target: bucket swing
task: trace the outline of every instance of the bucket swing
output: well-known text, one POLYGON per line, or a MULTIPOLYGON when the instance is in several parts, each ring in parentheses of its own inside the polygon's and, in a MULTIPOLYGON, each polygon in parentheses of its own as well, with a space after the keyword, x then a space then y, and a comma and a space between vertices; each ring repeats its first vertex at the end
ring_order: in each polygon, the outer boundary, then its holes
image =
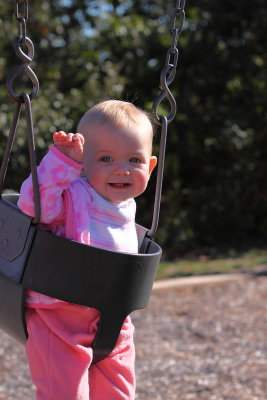
POLYGON ((176 113, 176 102, 168 87, 175 77, 178 58, 177 40, 183 26, 185 0, 178 0, 172 17, 172 44, 167 53, 166 62, 160 77, 160 93, 153 104, 153 116, 161 128, 160 147, 152 224, 150 229, 136 225, 139 243, 139 254, 132 254, 115 252, 90 246, 57 236, 38 227, 41 211, 35 151, 31 104, 31 100, 37 95, 39 87, 38 79, 30 66, 34 56, 34 47, 32 41, 27 37, 26 26, 28 15, 28 0, 23 0, 24 8, 24 15, 18 15, 19 0, 14 0, 14 14, 18 24, 18 35, 15 40, 15 51, 21 62, 8 76, 6 84, 8 94, 15 103, 15 108, 0 171, 0 328, 24 345, 27 339, 27 332, 25 320, 25 293, 27 289, 76 304, 96 308, 101 312, 100 320, 93 348, 93 363, 99 362, 109 355, 115 346, 124 320, 132 311, 145 308, 148 303, 162 251, 159 245, 153 239, 158 224, 168 123, 172 121, 176 113), (27 135, 34 192, 35 217, 31 218, 20 211, 17 205, 19 194, 2 194, 5 177, 22 105, 24 105, 27 127, 27 135), (13 89, 14 79, 23 72, 31 80, 32 88, 30 93, 23 92, 17 95, 13 89), (166 117, 157 114, 158 106, 166 97, 170 106, 170 114, 166 117), (28 48, 28 55, 21 49, 22 44, 28 48), (75 259, 75 269, 71 260, 75 259))

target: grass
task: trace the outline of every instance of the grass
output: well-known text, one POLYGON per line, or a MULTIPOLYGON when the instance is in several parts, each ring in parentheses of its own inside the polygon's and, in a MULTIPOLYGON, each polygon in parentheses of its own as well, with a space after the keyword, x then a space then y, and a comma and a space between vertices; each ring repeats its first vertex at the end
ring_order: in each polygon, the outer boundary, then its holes
POLYGON ((225 273, 266 270, 267 268, 267 250, 254 249, 240 254, 235 253, 229 256, 214 258, 209 258, 203 254, 197 258, 187 259, 182 259, 172 262, 162 262, 159 266, 156 279, 168 279, 178 277, 194 275, 225 273))

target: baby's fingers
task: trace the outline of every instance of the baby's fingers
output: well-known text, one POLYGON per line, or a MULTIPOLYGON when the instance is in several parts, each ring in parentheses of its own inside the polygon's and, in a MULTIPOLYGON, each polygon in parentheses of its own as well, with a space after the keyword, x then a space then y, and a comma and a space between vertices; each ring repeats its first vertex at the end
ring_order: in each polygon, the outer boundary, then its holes
POLYGON ((55 144, 60 145, 68 146, 73 144, 73 139, 74 135, 73 133, 69 133, 67 134, 63 131, 58 131, 60 132, 55 132, 53 135, 53 140, 55 144))
POLYGON ((74 135, 73 133, 72 140, 74 142, 78 142, 83 146, 85 141, 84 136, 79 133, 75 133, 74 135))
POLYGON ((55 132, 53 135, 53 139, 54 143, 59 142, 64 142, 66 140, 67 136, 65 132, 63 131, 57 131, 59 132, 55 132))

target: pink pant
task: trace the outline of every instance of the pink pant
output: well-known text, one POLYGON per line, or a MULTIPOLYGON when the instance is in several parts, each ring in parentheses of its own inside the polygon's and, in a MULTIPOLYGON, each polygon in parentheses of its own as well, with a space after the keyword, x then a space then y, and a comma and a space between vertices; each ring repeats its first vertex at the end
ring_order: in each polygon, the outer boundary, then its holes
POLYGON ((32 308, 27 309, 26 315, 29 338, 26 345, 26 350, 33 382, 37 389, 36 400, 133 400, 135 396, 135 387, 134 364, 135 354, 133 340, 133 326, 129 316, 124 323, 116 347, 108 358, 92 366, 92 351, 91 346, 95 336, 99 315, 97 310, 69 304, 64 304, 52 309, 32 308))

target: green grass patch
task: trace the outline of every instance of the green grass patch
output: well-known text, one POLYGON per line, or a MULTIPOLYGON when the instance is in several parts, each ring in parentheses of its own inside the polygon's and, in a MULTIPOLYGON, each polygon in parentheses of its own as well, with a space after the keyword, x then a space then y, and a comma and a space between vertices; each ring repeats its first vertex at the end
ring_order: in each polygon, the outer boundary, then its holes
POLYGON ((159 266, 156 279, 166 279, 185 276, 209 274, 226 273, 246 271, 258 271, 267 269, 267 250, 262 250, 254 249, 240 254, 234 253, 227 256, 222 256, 215 258, 209 258, 203 254, 197 258, 187 259, 182 259, 172 262, 162 262, 159 266))

